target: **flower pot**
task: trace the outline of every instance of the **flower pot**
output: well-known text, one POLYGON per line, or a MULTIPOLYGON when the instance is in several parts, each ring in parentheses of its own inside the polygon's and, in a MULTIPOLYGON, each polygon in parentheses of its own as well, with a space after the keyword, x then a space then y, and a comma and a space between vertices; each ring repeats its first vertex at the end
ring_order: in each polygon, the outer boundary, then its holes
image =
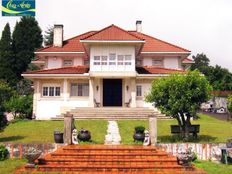
POLYGON ((41 154, 41 152, 36 152, 38 153, 28 153, 24 154, 25 158, 28 160, 28 164, 30 165, 34 165, 35 163, 34 162, 38 157, 39 159, 39 157, 41 154))
POLYGON ((87 130, 81 130, 78 134, 78 139, 81 141, 89 141, 91 139, 91 135, 89 131, 87 130))
POLYGON ((145 135, 144 133, 139 132, 135 132, 133 136, 134 140, 139 141, 144 141, 145 135))
POLYGON ((226 147, 228 148, 232 148, 232 142, 226 142, 226 147))
POLYGON ((54 137, 55 143, 63 143, 63 133, 54 131, 54 137))

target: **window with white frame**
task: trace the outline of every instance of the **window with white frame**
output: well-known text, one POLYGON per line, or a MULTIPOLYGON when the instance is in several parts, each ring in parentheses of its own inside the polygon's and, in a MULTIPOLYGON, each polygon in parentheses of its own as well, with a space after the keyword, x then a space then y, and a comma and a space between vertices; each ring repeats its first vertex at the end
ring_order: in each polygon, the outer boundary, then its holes
POLYGON ((116 54, 114 53, 110 53, 109 56, 109 65, 116 65, 116 54))
POLYGON ((125 65, 131 65, 132 64, 131 60, 132 62, 132 56, 130 55, 125 55, 125 65))
POLYGON ((101 65, 107 65, 107 63, 108 57, 106 56, 101 56, 101 65))
POLYGON ((137 97, 141 97, 142 95, 142 86, 141 85, 137 85, 136 88, 136 95, 137 97))
POLYGON ((89 96, 89 84, 85 83, 81 84, 83 83, 72 83, 71 86, 70 95, 73 96, 89 96))
POLYGON ((73 60, 66 59, 68 60, 63 60, 63 65, 64 67, 68 66, 72 66, 73 64, 73 60))
POLYGON ((124 63, 124 55, 118 55, 117 58, 117 64, 119 65, 123 65, 124 63))
POLYGON ((46 96, 52 97, 56 96, 60 96, 61 90, 59 86, 43 86, 42 92, 43 96, 47 97, 46 96))
POLYGON ((94 56, 94 60, 93 64, 96 65, 100 65, 101 61, 101 57, 99 56, 94 56))
POLYGON ((159 59, 153 59, 152 62, 152 66, 162 66, 163 65, 163 61, 159 59))

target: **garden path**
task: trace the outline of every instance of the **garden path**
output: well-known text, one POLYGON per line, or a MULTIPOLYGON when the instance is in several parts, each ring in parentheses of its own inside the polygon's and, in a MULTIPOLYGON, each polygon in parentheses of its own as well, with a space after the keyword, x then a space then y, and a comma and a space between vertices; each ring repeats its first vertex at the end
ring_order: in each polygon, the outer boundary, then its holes
POLYGON ((105 137, 105 144, 111 144, 116 145, 120 144, 121 140, 121 137, 119 131, 118 125, 116 121, 108 121, 108 125, 107 134, 105 137))

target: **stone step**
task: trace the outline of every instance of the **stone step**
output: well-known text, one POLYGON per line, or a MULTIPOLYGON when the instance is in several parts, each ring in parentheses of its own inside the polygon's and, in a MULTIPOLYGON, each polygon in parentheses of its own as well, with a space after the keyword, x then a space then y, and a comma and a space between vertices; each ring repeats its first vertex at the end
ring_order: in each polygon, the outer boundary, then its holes
POLYGON ((187 168, 182 166, 178 164, 176 157, 170 155, 163 151, 157 147, 149 146, 149 147, 137 145, 138 146, 128 145, 67 145, 69 146, 62 147, 57 150, 56 151, 46 155, 38 160, 38 167, 33 169, 25 168, 32 173, 40 172, 44 173, 48 172, 65 173, 91 174, 104 173, 106 174, 110 172, 110 174, 118 173, 129 173, 134 174, 138 173, 161 174, 165 174, 169 173, 174 174, 205 174, 204 172, 192 167, 187 168))
POLYGON ((76 153, 66 152, 55 152, 57 153, 52 153, 51 156, 56 157, 73 157, 84 158, 88 158, 92 156, 96 157, 94 158, 98 158, 103 156, 107 157, 106 158, 114 156, 115 157, 121 157, 123 156, 125 158, 136 158, 141 156, 146 157, 157 156, 161 157, 163 156, 167 157, 168 155, 165 153, 160 152, 158 153, 149 153, 139 152, 123 153, 113 152, 115 153, 102 153, 96 152, 86 153, 80 152, 76 153))
POLYGON ((123 159, 125 158, 117 159, 110 159, 112 158, 106 159, 101 159, 96 158, 90 159, 83 159, 69 158, 65 157, 67 158, 54 158, 48 159, 50 158, 44 159, 45 160, 40 159, 40 164, 56 164, 69 165, 67 164, 76 165, 88 165, 86 164, 93 165, 98 165, 102 164, 107 165, 114 165, 118 164, 125 165, 135 165, 139 163, 139 164, 144 165, 166 165, 175 165, 177 164, 177 160, 175 159, 165 159, 167 158, 159 159, 160 158, 154 159, 132 159, 123 159))
MULTIPOLYGON (((140 118, 136 117, 133 118, 129 117, 87 117, 89 116, 82 117, 78 117, 74 116, 74 119, 79 120, 87 120, 85 119, 94 120, 98 119, 109 120, 129 120, 127 119, 134 120, 146 120, 149 118, 147 117, 138 117, 140 118)), ((63 117, 52 117, 51 120, 62 120, 65 118, 63 117)), ((158 117, 159 120, 168 120, 173 118, 165 117, 158 117)))
POLYGON ((43 172, 50 171, 93 171, 91 170, 95 171, 104 172, 105 170, 109 171, 113 171, 118 170, 118 171, 128 169, 126 170, 132 171, 151 170, 171 170, 176 169, 181 170, 185 170, 182 166, 178 165, 152 165, 146 164, 122 165, 118 164, 112 165, 114 164, 108 165, 101 164, 97 165, 89 165, 87 162, 86 164, 78 165, 69 165, 71 164, 65 165, 43 165, 39 165, 38 168, 39 171, 45 171, 43 172))
POLYGON ((99 145, 93 145, 95 146, 89 145, 80 145, 82 146, 78 145, 79 146, 75 145, 68 145, 70 146, 66 146, 61 149, 64 150, 85 150, 92 151, 97 150, 99 151, 104 150, 109 151, 113 150, 132 151, 160 151, 160 149, 154 146, 141 146, 137 145, 139 146, 128 145, 124 146, 126 145, 120 145, 116 146, 112 145, 105 146, 99 145))

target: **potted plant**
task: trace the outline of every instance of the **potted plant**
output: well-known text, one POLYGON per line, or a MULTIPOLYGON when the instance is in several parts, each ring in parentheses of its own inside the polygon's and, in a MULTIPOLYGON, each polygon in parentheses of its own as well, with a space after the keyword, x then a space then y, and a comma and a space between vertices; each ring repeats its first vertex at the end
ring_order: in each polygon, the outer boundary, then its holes
POLYGON ((134 140, 139 141, 144 141, 145 135, 144 130, 145 132, 145 127, 141 126, 137 126, 139 127, 135 127, 135 131, 133 136, 134 140))
POLYGON ((191 166, 191 162, 196 160, 197 158, 196 154, 193 152, 192 153, 192 148, 188 148, 184 153, 183 151, 178 153, 177 156, 178 164, 185 166, 191 166))
POLYGON ((54 132, 54 137, 55 143, 63 143, 63 134, 60 130, 56 129, 54 132))
POLYGON ((91 139, 91 135, 90 131, 86 130, 82 128, 81 129, 78 133, 78 139, 81 141, 89 141, 91 139))
POLYGON ((226 144, 227 149, 228 148, 232 148, 232 138, 228 138, 226 144))
POLYGON ((31 167, 34 167, 35 165, 35 160, 40 156, 42 152, 41 151, 36 149, 37 148, 31 147, 30 147, 27 149, 26 150, 24 154, 24 157, 28 160, 28 164, 27 165, 31 167))

